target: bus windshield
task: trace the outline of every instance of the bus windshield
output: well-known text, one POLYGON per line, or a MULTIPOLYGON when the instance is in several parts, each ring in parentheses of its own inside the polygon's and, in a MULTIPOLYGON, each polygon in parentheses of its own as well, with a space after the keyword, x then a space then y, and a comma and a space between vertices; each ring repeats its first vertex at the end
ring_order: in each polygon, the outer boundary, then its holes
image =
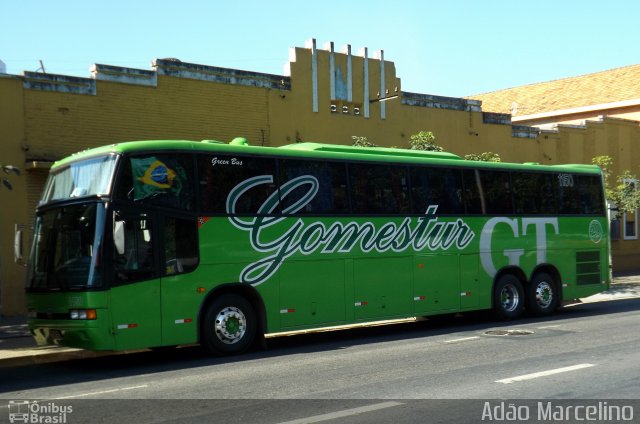
POLYGON ((98 202, 64 206, 48 210, 37 216, 36 221, 27 288, 33 290, 74 290, 99 287, 102 283, 102 277, 100 263, 100 250, 103 238, 105 217, 105 205, 98 202))
POLYGON ((63 167, 59 170, 53 170, 46 183, 40 203, 42 204, 57 200, 61 200, 78 197, 96 195, 105 195, 109 193, 117 156, 113 155, 97 157, 75 162, 63 167))

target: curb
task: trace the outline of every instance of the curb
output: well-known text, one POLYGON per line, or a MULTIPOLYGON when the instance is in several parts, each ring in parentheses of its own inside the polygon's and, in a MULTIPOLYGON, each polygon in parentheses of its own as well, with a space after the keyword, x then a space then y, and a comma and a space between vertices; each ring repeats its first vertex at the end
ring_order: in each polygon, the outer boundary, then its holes
POLYGON ((45 350, 37 350, 43 348, 23 349, 15 349, 11 351, 17 354, 4 358, 0 358, 0 368, 19 367, 29 365, 35 365, 66 361, 76 359, 86 359, 125 353, 123 352, 98 352, 67 348, 56 347, 52 347, 45 350))

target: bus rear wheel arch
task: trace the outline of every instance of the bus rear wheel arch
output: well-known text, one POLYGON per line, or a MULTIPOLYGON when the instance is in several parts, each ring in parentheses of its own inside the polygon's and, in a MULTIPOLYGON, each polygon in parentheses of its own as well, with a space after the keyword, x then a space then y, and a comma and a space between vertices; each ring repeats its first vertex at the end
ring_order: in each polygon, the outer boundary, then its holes
POLYGON ((495 282, 493 296, 493 311, 496 317, 501 320, 513 320, 519 318, 523 312, 525 304, 525 298, 523 286, 521 280, 513 274, 507 273, 500 276, 495 282))
POLYGON ((558 280, 551 273, 543 272, 537 272, 531 280, 526 289, 526 307, 529 313, 538 316, 543 316, 552 314, 558 307, 560 300, 560 292, 558 286, 558 280))
POLYGON ((201 344, 208 352, 218 355, 225 355, 238 354, 244 352, 252 346, 258 332, 258 321, 255 309, 251 303, 244 297, 234 293, 226 293, 217 297, 206 307, 200 329, 201 333, 200 338, 201 344))

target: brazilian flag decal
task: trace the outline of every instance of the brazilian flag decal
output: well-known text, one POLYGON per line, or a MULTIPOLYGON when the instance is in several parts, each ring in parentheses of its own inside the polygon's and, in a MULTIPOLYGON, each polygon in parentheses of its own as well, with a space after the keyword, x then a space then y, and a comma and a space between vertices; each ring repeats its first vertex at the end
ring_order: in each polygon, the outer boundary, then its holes
POLYGON ((182 169, 173 169, 165 163, 153 156, 145 158, 132 158, 131 163, 134 182, 134 199, 138 200, 162 193, 170 193, 179 196, 184 178, 184 173, 182 169))

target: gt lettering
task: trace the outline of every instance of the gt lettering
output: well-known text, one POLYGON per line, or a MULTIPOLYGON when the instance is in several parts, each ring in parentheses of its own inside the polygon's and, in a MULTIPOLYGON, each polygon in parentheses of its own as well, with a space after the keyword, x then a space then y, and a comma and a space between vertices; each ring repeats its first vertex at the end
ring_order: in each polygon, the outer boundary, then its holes
MULTIPOLYGON (((517 218, 494 217, 487 221, 482 230, 480 240, 480 257, 482 265, 487 274, 492 277, 496 276, 497 270, 492 258, 492 239, 497 225, 505 225, 509 227, 513 235, 514 239, 518 239, 522 236, 526 236, 532 225, 536 236, 536 258, 537 264, 545 263, 547 259, 547 226, 551 226, 556 235, 559 233, 558 222, 558 218, 522 218, 520 227, 517 218)), ((524 249, 505 249, 502 254, 508 258, 509 265, 520 266, 520 258, 524 253, 524 249)))

